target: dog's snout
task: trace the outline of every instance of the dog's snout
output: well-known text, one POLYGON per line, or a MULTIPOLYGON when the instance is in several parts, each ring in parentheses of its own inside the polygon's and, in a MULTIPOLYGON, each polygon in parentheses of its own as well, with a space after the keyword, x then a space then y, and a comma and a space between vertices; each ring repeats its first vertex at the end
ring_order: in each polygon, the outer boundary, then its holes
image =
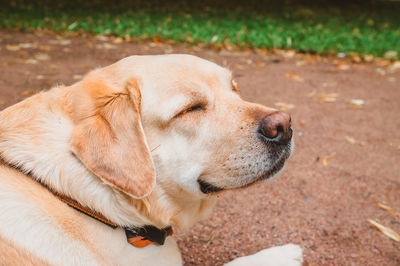
POLYGON ((291 124, 291 119, 290 115, 284 112, 279 111, 269 114, 261 119, 259 127, 259 132, 267 141, 282 144, 287 144, 290 139, 292 135, 291 124))

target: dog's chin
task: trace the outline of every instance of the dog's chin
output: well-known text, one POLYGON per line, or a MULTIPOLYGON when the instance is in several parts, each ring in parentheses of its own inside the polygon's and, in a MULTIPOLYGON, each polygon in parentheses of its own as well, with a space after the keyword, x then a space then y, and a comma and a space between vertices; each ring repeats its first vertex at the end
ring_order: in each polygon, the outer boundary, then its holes
POLYGON ((290 156, 291 152, 289 151, 275 162, 272 167, 260 175, 255 177, 249 182, 242 185, 238 187, 223 188, 209 183, 203 180, 199 179, 198 181, 200 188, 201 192, 205 194, 210 194, 222 191, 227 189, 231 189, 244 188, 252 185, 260 181, 262 181, 270 179, 278 174, 283 168, 285 164, 286 159, 290 156))

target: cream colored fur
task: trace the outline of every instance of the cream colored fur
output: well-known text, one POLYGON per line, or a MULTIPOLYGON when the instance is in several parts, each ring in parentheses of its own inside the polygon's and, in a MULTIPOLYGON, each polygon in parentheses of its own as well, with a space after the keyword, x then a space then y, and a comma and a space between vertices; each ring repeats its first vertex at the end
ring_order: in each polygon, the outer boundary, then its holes
MULTIPOLYGON (((14 248, 51 265, 181 265, 181 258, 176 244, 170 236, 162 247, 153 245, 140 249, 129 245, 122 229, 112 229, 68 207, 31 178, 36 178, 49 187, 76 200, 81 204, 101 213, 110 220, 121 226, 139 226, 150 224, 161 228, 170 225, 182 228, 188 228, 209 214, 217 198, 200 192, 197 180, 201 179, 227 189, 240 187, 254 182, 258 176, 272 167, 277 160, 285 156, 283 152, 273 156, 254 134, 254 130, 262 117, 274 111, 263 106, 243 101, 238 95, 236 85, 229 71, 203 59, 186 55, 169 55, 165 56, 135 56, 126 58, 110 66, 92 71, 83 80, 69 87, 60 86, 33 96, 0 112, 0 156, 6 163, 16 165, 32 177, 23 174, 7 166, 0 166, 0 239, 6 239, 14 244, 14 248), (124 143, 118 148, 121 153, 134 156, 138 145, 142 146, 143 153, 150 153, 146 164, 133 161, 124 162, 118 151, 110 155, 99 148, 98 153, 81 153, 88 141, 85 136, 87 114, 96 118, 94 125, 101 123, 122 129, 113 132, 118 143, 124 143), (115 170, 126 176, 126 182, 116 179, 123 177, 103 175, 102 164, 114 161, 115 170), (121 106, 131 107, 135 109, 130 117, 140 117, 132 121, 119 121, 125 114, 118 111, 121 106), (113 96, 111 104, 99 104, 109 90, 113 96), (189 107, 198 104, 203 105, 200 110, 185 112, 189 107), (122 130, 129 127, 134 123, 138 134, 122 130), (148 182, 141 188, 135 187, 140 177, 144 180, 138 185, 148 182), (147 169, 143 176, 133 172, 147 169), (135 136, 144 133, 144 137, 138 140, 135 136), (131 170, 130 163, 139 169, 131 170), (101 111, 107 107, 113 110, 101 111)), ((95 132, 99 138, 108 138, 108 133, 95 132)), ((0 253, 0 263, 11 259, 0 253)), ((257 257, 261 260, 268 260, 269 254, 257 257)), ((281 249, 283 257, 287 249, 281 249)))

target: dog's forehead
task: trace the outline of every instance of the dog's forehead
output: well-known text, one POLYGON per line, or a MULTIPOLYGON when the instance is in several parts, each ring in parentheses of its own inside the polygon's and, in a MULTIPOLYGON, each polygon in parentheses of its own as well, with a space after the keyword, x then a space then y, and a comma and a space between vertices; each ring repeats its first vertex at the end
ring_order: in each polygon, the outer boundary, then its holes
POLYGON ((136 56, 129 57, 120 61, 120 64, 124 72, 131 71, 131 74, 140 76, 144 81, 149 80, 152 82, 162 82, 163 84, 170 83, 174 86, 181 84, 186 86, 191 84, 184 84, 187 83, 204 82, 208 83, 225 82, 231 78, 231 72, 227 69, 222 67, 212 62, 196 56, 181 54, 172 54, 170 55, 136 56))

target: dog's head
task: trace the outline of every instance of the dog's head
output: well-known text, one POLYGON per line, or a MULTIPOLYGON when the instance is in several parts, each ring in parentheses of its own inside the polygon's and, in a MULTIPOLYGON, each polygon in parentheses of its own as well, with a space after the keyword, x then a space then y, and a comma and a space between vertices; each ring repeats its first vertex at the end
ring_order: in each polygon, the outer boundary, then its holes
POLYGON ((189 193, 196 197, 203 197, 207 194, 227 189, 242 187, 272 177, 281 170, 292 149, 292 131, 290 127, 290 117, 286 114, 264 106, 244 101, 240 98, 237 86, 230 71, 211 62, 190 55, 166 55, 162 56, 139 56, 126 58, 111 66, 94 71, 78 84, 81 88, 72 104, 73 118, 75 125, 71 145, 74 153, 85 165, 91 171, 104 181, 135 198, 143 198, 149 195, 156 184, 171 193, 189 193))

